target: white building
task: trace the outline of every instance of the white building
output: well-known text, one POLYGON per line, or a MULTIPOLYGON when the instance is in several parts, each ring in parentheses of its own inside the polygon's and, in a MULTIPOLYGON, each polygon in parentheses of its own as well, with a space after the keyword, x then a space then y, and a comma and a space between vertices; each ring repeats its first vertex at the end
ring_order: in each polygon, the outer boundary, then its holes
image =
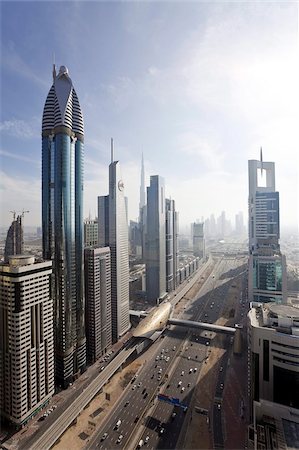
POLYGON ((23 425, 50 399, 54 392, 54 346, 53 323, 53 302, 50 298, 50 276, 52 272, 52 261, 36 262, 33 256, 17 255, 9 258, 9 263, 0 265, 0 403, 1 415, 18 426, 23 425))
POLYGON ((97 219, 92 220, 87 218, 84 222, 84 246, 86 247, 90 247, 97 246, 98 244, 98 223, 97 219))
POLYGON ((299 397, 298 393, 299 379, 299 309, 289 305, 278 305, 274 303, 266 303, 252 304, 252 307, 248 314, 249 324, 249 328, 250 376, 251 400, 258 402, 264 400, 299 409, 299 397))
POLYGON ((111 163, 109 166, 109 195, 98 197, 98 246, 109 246, 111 253, 111 290, 112 312, 112 337, 114 343, 130 328, 129 311, 129 264, 128 241, 128 234, 127 211, 124 193, 124 184, 122 180, 119 161, 114 161, 112 145, 111 163))

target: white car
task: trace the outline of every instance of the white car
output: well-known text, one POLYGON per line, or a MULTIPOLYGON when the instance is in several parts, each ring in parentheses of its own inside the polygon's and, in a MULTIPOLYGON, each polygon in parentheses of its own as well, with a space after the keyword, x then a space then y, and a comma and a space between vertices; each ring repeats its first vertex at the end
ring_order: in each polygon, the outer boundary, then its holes
POLYGON ((151 437, 147 436, 145 438, 145 443, 149 443, 148 442, 150 438, 151 437))
POLYGON ((183 370, 181 373, 181 376, 183 376, 185 372, 183 370))
POLYGON ((181 393, 183 393, 185 389, 185 387, 182 387, 181 389, 181 393))
POLYGON ((116 442, 117 442, 117 444, 121 442, 123 438, 123 435, 119 435, 119 436, 116 442))
POLYGON ((179 381, 178 384, 178 386, 181 386, 182 385, 182 381, 179 381))

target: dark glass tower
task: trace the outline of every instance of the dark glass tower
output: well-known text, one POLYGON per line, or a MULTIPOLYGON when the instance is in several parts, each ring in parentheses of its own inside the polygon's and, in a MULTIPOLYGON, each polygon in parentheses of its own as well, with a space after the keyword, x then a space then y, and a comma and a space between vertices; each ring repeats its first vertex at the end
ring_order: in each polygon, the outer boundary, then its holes
POLYGON ((53 278, 51 288, 51 293, 54 303, 55 359, 56 378, 59 383, 67 386, 77 372, 84 370, 86 363, 86 343, 84 321, 84 286, 83 263, 83 174, 84 130, 82 114, 77 95, 74 89, 66 67, 62 65, 57 76, 54 65, 53 74, 53 84, 48 94, 43 112, 42 135, 42 217, 43 239, 43 258, 53 260, 53 278))

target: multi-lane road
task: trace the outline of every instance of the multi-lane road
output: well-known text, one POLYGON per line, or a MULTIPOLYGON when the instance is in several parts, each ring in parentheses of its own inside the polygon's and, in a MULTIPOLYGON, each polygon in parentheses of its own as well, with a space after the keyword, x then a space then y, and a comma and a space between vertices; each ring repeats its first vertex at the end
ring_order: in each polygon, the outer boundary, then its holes
MULTIPOLYGON (((178 442, 184 437, 191 412, 157 400, 157 396, 159 392, 178 398, 188 407, 191 403, 192 395, 198 379, 202 364, 208 361, 209 350, 213 343, 215 333, 208 331, 201 331, 183 330, 178 327, 172 326, 165 333, 165 337, 158 340, 149 351, 147 361, 139 372, 137 377, 125 390, 118 403, 102 425, 87 444, 87 448, 93 448, 108 449, 117 447, 130 449, 137 447, 140 441, 146 444, 147 448, 177 448, 178 442)), ((223 257, 217 261, 211 274, 195 297, 185 304, 179 318, 214 323, 220 317, 225 306, 228 292, 233 278, 239 274, 241 261, 237 259, 223 257)), ((223 357, 221 369, 214 397, 214 408, 211 404, 213 428, 214 447, 223 447, 221 399, 225 381, 227 357, 223 357)), ((231 345, 228 337, 227 346, 231 345)))

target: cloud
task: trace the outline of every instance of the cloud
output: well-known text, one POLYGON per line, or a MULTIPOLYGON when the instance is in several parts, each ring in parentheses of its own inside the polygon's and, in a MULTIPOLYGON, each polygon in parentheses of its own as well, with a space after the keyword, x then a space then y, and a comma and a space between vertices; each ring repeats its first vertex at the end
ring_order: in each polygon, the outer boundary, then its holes
POLYGON ((30 214, 26 215, 25 225, 36 225, 41 223, 41 179, 31 178, 24 176, 20 178, 12 177, 1 171, 0 172, 0 199, 1 221, 1 226, 8 226, 11 222, 11 217, 10 210, 22 211, 24 209, 30 211, 30 214))
POLYGON ((41 126, 41 122, 39 118, 33 117, 31 120, 27 121, 13 118, 9 120, 6 120, 0 123, 0 131, 4 134, 18 138, 23 139, 28 139, 35 138, 39 137, 41 132, 40 128, 41 126))
POLYGON ((39 160, 28 157, 18 154, 13 153, 8 151, 5 151, 0 149, 0 155, 2 156, 9 157, 9 158, 21 161, 23 161, 27 162, 31 164, 35 164, 39 166, 40 166, 40 162, 39 160))

